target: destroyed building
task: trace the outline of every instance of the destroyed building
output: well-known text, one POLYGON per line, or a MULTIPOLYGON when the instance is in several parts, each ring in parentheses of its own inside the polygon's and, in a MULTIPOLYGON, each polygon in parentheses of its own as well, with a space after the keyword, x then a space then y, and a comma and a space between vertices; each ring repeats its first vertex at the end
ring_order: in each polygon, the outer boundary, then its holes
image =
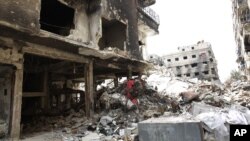
POLYGON ((0 84, 0 137, 15 139, 19 139, 22 122, 29 120, 29 117, 35 114, 48 114, 52 111, 57 111, 61 112, 66 109, 84 104, 84 110, 88 118, 94 114, 96 82, 105 79, 113 79, 116 83, 118 77, 141 74, 148 65, 143 60, 142 55, 146 47, 146 41, 147 36, 158 34, 159 17, 149 6, 155 3, 155 0, 79 0, 14 0, 8 1, 4 0, 0 0, 0 84), (84 84, 82 89, 75 89, 74 85, 84 84))
POLYGON ((207 42, 201 41, 200 40, 197 44, 188 46, 180 47, 178 47, 178 52, 176 53, 171 54, 163 56, 162 59, 164 63, 164 64, 167 68, 171 69, 176 77, 191 78, 195 78, 209 80, 219 80, 218 74, 217 71, 217 63, 214 55, 212 49, 211 44, 207 42))
POLYGON ((250 72, 250 29, 250 17, 249 6, 250 1, 246 0, 232 0, 233 20, 233 28, 235 35, 236 49, 237 57, 237 61, 239 70, 249 77, 248 78, 249 80, 250 72))

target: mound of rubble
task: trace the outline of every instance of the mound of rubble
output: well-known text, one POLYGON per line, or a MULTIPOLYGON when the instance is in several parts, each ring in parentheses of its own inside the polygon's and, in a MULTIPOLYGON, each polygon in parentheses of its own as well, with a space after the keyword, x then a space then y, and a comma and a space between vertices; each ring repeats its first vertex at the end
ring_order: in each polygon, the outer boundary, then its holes
POLYGON ((88 140, 113 141, 120 140, 131 141, 138 140, 138 131, 137 127, 139 122, 152 118, 156 118, 160 117, 159 119, 165 118, 182 117, 185 119, 194 119, 201 122, 204 130, 204 141, 229 141, 229 124, 250 124, 250 103, 250 84, 241 80, 233 81, 226 85, 224 85, 217 81, 211 82, 194 79, 185 79, 175 78, 170 71, 163 67, 156 67, 156 69, 150 71, 148 75, 142 77, 144 88, 143 90, 137 98, 139 102, 139 106, 135 106, 130 100, 129 101, 124 93, 127 81, 122 81, 118 87, 112 87, 105 85, 105 87, 101 87, 97 93, 96 113, 91 120, 84 117, 84 111, 81 110, 77 112, 71 109, 67 114, 55 117, 41 117, 37 118, 32 122, 23 126, 26 132, 39 132, 44 131, 49 132, 54 131, 58 139, 66 141, 77 141, 88 140))

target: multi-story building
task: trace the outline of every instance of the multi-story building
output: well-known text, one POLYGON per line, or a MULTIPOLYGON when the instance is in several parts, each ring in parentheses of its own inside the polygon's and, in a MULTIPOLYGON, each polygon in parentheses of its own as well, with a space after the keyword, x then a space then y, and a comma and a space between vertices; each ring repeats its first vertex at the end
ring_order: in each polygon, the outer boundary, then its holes
POLYGON ((178 52, 172 54, 166 55, 162 57, 164 64, 167 68, 172 70, 172 71, 176 77, 189 78, 195 78, 209 80, 219 80, 218 74, 217 71, 217 63, 212 50, 211 45, 210 43, 202 41, 201 41, 197 43, 198 44, 188 46, 180 47, 178 47, 178 52))
POLYGON ((250 1, 246 0, 232 0, 233 18, 233 25, 235 36, 236 45, 237 61, 239 69, 246 75, 247 75, 249 79, 250 74, 250 42, 249 38, 250 32, 250 14, 248 4, 250 1))
POLYGON ((53 109, 61 111, 73 105, 80 103, 84 105, 86 114, 90 118, 93 114, 94 110, 96 82, 101 79, 111 78, 117 82, 117 78, 122 76, 137 75, 143 72, 147 65, 143 60, 142 53, 146 45, 146 37, 151 35, 158 34, 159 18, 155 12, 147 7, 155 3, 155 0, 0 0, 0 97, 0 125, 5 127, 4 133, 0 133, 0 138, 3 137, 18 140, 20 133, 20 127, 21 119, 25 119, 26 114, 31 115, 39 111, 45 113, 53 109), (73 83, 85 83, 85 90, 76 90, 65 85, 62 87, 55 87, 54 83, 63 82, 68 85, 69 81, 73 83))

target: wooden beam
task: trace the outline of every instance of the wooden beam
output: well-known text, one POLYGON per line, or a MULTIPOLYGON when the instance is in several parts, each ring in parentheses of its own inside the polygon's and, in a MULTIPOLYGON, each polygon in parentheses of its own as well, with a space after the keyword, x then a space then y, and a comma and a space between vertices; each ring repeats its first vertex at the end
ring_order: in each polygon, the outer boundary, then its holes
POLYGON ((49 95, 48 86, 49 88, 48 83, 48 72, 46 68, 44 72, 43 85, 43 91, 45 96, 41 98, 42 107, 44 110, 48 110, 49 106, 49 95))
POLYGON ((26 53, 32 54, 40 56, 48 57, 48 58, 64 60, 75 62, 82 63, 88 63, 89 61, 89 59, 80 55, 67 52, 57 49, 44 46, 30 43, 25 43, 29 46, 25 46, 23 49, 23 52, 26 53))
POLYGON ((91 118, 93 116, 94 112, 94 92, 93 75, 93 61, 89 62, 91 63, 85 64, 84 76, 85 80, 85 110, 87 117, 91 118))
POLYGON ((6 49, 4 48, 0 45, 0 63, 13 65, 17 67, 18 69, 22 69, 23 58, 23 54, 19 53, 19 52, 18 48, 15 47, 6 49))
POLYGON ((13 140, 19 140, 20 132, 21 113, 22 97, 22 93, 23 75, 23 69, 17 69, 15 72, 14 89, 13 88, 12 99, 12 105, 11 116, 10 133, 10 138, 13 140))

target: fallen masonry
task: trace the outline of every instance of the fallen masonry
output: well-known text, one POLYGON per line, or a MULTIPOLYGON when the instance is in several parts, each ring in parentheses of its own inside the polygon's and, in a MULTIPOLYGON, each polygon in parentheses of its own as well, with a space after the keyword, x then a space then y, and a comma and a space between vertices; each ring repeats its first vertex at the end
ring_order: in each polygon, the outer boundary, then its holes
POLYGON ((125 97, 124 90, 128 81, 123 79, 119 81, 119 85, 115 87, 111 80, 104 82, 98 86, 98 100, 96 112, 92 119, 85 118, 85 114, 83 110, 78 111, 74 109, 57 116, 41 116, 34 118, 32 122, 23 125, 24 132, 22 135, 22 140, 27 141, 37 139, 45 139, 69 141, 90 141, 94 140, 103 141, 114 141, 118 140, 133 141, 141 140, 142 141, 153 140, 160 141, 165 140, 178 141, 182 140, 193 141, 229 141, 229 124, 250 124, 250 112, 248 102, 250 98, 248 95, 249 91, 249 84, 243 80, 230 80, 226 85, 216 82, 203 81, 196 79, 183 79, 172 77, 165 67, 154 66, 156 68, 150 71, 148 76, 142 76, 144 88, 143 92, 137 98, 139 102, 138 107, 125 97))

